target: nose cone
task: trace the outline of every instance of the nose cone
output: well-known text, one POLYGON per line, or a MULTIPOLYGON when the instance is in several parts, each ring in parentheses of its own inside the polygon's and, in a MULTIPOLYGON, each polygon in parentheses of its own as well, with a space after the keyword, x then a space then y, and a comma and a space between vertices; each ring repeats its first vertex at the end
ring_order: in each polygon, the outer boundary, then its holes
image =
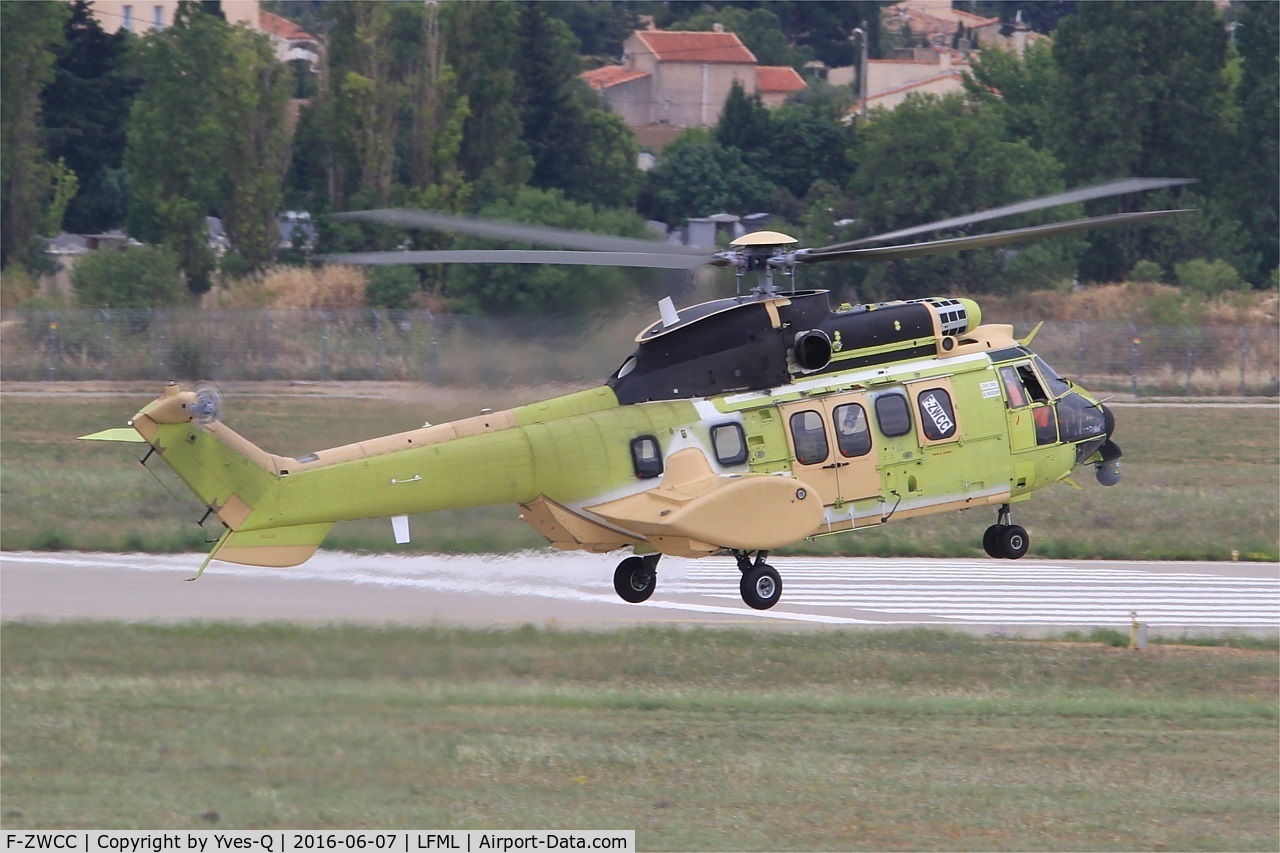
POLYGON ((1099 404, 1104 417, 1107 440, 1100 449, 1102 460, 1096 467, 1095 475, 1098 482, 1104 486, 1112 486, 1118 483, 1121 478, 1121 460, 1122 452, 1119 445, 1111 439, 1115 429, 1115 419, 1113 413, 1107 406, 1099 404))

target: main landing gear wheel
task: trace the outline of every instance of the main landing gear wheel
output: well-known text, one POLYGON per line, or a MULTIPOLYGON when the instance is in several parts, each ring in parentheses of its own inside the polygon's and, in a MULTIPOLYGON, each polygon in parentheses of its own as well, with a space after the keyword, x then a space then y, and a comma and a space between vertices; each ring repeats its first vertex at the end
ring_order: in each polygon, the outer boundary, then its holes
POLYGON ((1026 530, 1020 526, 1010 523, 1009 505, 1005 504, 999 509, 997 522, 986 530, 983 537, 983 548, 988 555, 994 558, 1018 559, 1026 554, 1029 547, 1029 536, 1026 530))
POLYGON ((744 602, 753 609, 764 610, 772 608, 780 599, 782 591, 782 582, 779 574, 775 569, 764 562, 768 552, 762 551, 757 553, 754 561, 744 553, 737 554, 737 561, 742 574, 740 585, 740 593, 744 602))
POLYGON ((614 587, 617 594, 625 601, 632 603, 641 603, 650 598, 656 589, 656 565, 658 561, 658 554, 644 557, 634 556, 622 560, 616 568, 614 576, 614 587))

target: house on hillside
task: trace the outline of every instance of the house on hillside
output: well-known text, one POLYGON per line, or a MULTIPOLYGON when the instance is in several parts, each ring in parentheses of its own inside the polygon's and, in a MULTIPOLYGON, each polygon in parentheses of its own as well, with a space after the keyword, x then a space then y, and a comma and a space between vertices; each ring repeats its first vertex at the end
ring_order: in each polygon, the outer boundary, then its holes
POLYGON ((969 47, 980 47, 1003 41, 1000 17, 983 17, 952 8, 951 0, 904 0, 881 10, 882 31, 900 31, 906 27, 916 38, 925 40, 931 44, 949 46, 958 32, 963 32, 969 47))
MULTIPOLYGON (((147 0, 141 3, 130 0, 93 0, 89 9, 104 31, 113 34, 122 29, 140 35, 172 25, 180 0, 147 0)), ((236 2, 225 2, 220 6, 227 21, 231 25, 242 24, 254 29, 259 29, 259 0, 236 0, 236 2)))
MULTIPOLYGON (((261 9, 258 0, 235 0, 221 3, 222 13, 230 25, 242 25, 267 35, 273 44, 277 58, 282 62, 302 59, 314 70, 322 49, 320 41, 289 20, 261 9)), ((113 33, 124 30, 140 35, 162 30, 173 24, 180 0, 148 0, 144 3, 130 0, 93 0, 89 8, 95 18, 106 32, 113 33)))
POLYGON ((792 68, 757 65, 756 56, 733 34, 718 26, 712 32, 685 32, 650 30, 635 31, 624 43, 623 63, 583 73, 583 79, 631 126, 641 144, 660 149, 686 127, 711 127, 718 123, 722 108, 735 80, 748 95, 759 94, 764 102, 774 107, 806 84, 792 68))
MULTIPOLYGON (((948 48, 922 48, 909 52, 912 58, 869 60, 867 64, 867 109, 878 107, 893 109, 912 93, 942 96, 963 93, 963 77, 969 66, 967 54, 948 48)), ((851 67, 826 69, 827 83, 836 86, 856 87, 855 68, 851 67)), ((861 112, 860 92, 854 91, 858 99, 853 108, 854 113, 861 112)))
POLYGON ((311 70, 315 71, 322 49, 320 41, 292 21, 261 9, 258 18, 258 29, 269 37, 279 61, 284 62, 299 60, 306 62, 311 70))

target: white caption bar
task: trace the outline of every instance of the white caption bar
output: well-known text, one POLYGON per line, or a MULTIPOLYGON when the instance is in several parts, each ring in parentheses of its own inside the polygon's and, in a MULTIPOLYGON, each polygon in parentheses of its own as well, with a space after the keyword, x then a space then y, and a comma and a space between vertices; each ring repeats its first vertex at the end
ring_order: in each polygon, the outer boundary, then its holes
POLYGON ((463 853, 572 850, 635 851, 635 830, 405 830, 383 831, 364 830, 184 831, 80 831, 23 831, 3 833, 6 853, 26 850, 83 853, 228 853, 239 850, 248 853, 318 853, 322 851, 386 851, 390 853, 420 853, 426 851, 459 851, 463 853))

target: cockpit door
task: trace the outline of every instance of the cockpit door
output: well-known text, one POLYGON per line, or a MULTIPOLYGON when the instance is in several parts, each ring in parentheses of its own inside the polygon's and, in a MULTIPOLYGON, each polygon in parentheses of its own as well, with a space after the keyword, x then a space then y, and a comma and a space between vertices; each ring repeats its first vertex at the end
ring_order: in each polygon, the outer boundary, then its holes
POLYGON ((779 407, 784 419, 789 444, 793 457, 793 473, 817 490, 825 506, 879 495, 880 483, 865 394, 853 393, 788 404, 779 407))
POLYGON ((998 370, 1008 412, 1010 447, 1013 452, 1032 450, 1039 446, 1056 443, 1058 439, 1056 416, 1053 403, 1031 362, 1020 362, 998 366, 998 370))

